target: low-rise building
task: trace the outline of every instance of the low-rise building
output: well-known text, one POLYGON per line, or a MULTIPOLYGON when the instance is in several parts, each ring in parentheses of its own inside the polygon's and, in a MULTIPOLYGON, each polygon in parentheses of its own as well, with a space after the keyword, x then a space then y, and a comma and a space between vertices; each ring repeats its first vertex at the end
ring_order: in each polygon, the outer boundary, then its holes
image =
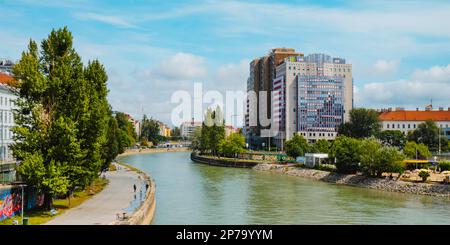
POLYGON ((389 109, 381 111, 379 118, 382 126, 382 130, 397 130, 401 131, 406 136, 410 131, 414 131, 418 126, 419 124, 423 123, 428 120, 434 121, 441 130, 441 134, 447 136, 450 140, 450 107, 446 110, 439 108, 439 110, 433 110, 429 108, 422 111, 418 109, 414 110, 405 110, 401 108, 397 108, 396 110, 389 109))
POLYGON ((14 66, 14 62, 10 60, 2 58, 1 60, 0 58, 0 73, 6 73, 7 75, 11 75, 13 66, 14 66))
POLYGON ((171 130, 168 126, 161 122, 159 122, 159 126, 160 132, 159 130, 159 135, 166 137, 171 137, 171 130))
POLYGON ((11 130, 15 125, 14 121, 13 110, 15 107, 15 101, 17 97, 12 91, 10 87, 7 84, 14 79, 10 76, 3 73, 0 77, 0 162, 5 163, 14 162, 10 146, 13 142, 12 138, 13 134, 11 130))
POLYGON ((181 124, 180 129, 180 133, 181 137, 188 138, 192 138, 194 132, 196 128, 203 126, 201 122, 197 122, 193 120, 189 122, 185 122, 181 124))

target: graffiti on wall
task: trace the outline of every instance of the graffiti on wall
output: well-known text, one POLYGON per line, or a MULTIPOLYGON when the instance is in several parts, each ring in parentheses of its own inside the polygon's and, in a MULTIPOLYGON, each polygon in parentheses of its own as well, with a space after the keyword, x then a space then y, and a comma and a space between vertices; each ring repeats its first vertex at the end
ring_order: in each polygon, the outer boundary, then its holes
POLYGON ((21 208, 22 198, 20 189, 2 189, 4 190, 0 190, 0 220, 2 220, 13 216, 21 212, 21 208))

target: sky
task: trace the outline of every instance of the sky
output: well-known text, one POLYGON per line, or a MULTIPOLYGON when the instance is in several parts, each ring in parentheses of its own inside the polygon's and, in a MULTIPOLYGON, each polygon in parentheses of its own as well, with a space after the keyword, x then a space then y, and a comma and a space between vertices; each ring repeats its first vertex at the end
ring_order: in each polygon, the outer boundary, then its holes
POLYGON ((171 125, 171 110, 179 104, 171 103, 171 95, 178 90, 193 91, 194 83, 202 83, 204 91, 245 90, 249 71, 249 62, 253 59, 267 54, 271 48, 290 47, 303 54, 322 53, 344 58, 353 65, 354 91, 355 106, 372 108, 403 107, 411 109, 424 108, 432 99, 434 107, 450 107, 450 3, 446 1, 368 0, 348 1, 344 0, 314 1, 305 0, 281 1, 221 1, 207 0, 203 1, 83 0, 52 1, 48 0, 0 0, 0 14, 2 21, 0 28, 0 58, 19 59, 30 38, 40 42, 52 29, 67 26, 73 34, 75 47, 84 61, 98 59, 105 65, 108 75, 109 100, 114 110, 124 111, 139 119, 144 113, 171 125))

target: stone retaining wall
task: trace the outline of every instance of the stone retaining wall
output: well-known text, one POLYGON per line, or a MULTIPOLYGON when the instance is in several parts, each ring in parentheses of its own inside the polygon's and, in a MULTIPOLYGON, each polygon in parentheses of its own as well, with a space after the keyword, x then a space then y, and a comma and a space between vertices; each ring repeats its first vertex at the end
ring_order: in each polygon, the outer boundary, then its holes
POLYGON ((236 159, 235 161, 231 161, 223 159, 212 158, 208 157, 200 156, 194 153, 191 153, 191 160, 197 163, 207 164, 209 165, 226 167, 247 168, 251 168, 258 164, 257 162, 253 162, 236 159))
POLYGON ((298 168, 272 164, 258 164, 252 169, 260 171, 267 171, 296 176, 305 177, 316 180, 338 184, 348 185, 381 190, 395 192, 426 195, 446 197, 450 197, 450 185, 442 184, 418 183, 409 182, 398 180, 393 180, 386 178, 377 178, 348 174, 342 174, 312 169, 298 168))

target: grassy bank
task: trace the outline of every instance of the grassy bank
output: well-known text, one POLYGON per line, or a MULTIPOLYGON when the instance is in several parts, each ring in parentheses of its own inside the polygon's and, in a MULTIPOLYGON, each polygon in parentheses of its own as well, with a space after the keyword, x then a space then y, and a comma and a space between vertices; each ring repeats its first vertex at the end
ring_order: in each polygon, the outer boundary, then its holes
MULTIPOLYGON (((63 199, 55 199, 53 203, 54 208, 59 212, 55 215, 51 215, 49 211, 36 210, 24 211, 24 217, 29 217, 29 224, 36 225, 43 224, 51 220, 71 208, 77 207, 85 201, 89 199, 96 194, 102 191, 109 181, 106 179, 98 178, 100 179, 95 180, 93 184, 85 189, 74 192, 73 196, 70 201, 70 207, 69 205, 69 201, 67 198, 63 199)), ((0 221, 0 225, 12 225, 13 220, 18 220, 21 224, 21 218, 20 214, 10 218, 0 221)))

